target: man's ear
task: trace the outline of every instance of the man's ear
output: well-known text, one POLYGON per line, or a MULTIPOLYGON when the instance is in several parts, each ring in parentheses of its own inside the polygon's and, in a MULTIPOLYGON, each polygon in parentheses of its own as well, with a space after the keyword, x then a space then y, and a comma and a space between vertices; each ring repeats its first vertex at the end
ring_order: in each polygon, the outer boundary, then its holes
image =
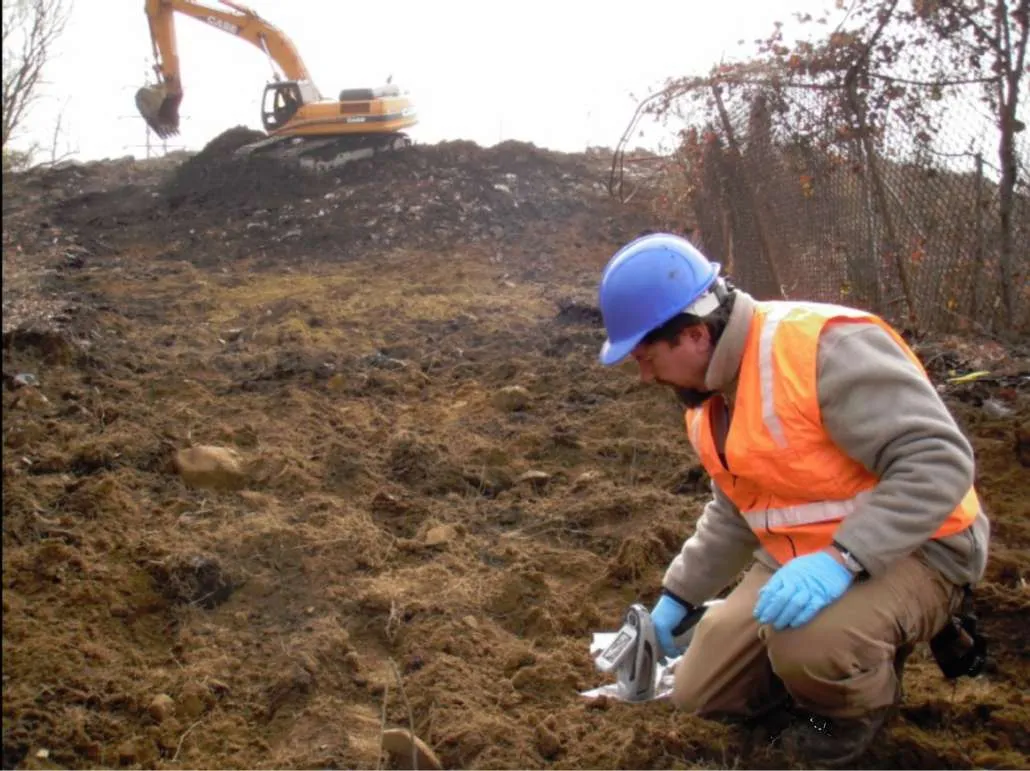
POLYGON ((686 328, 681 331, 680 340, 683 341, 684 339, 696 348, 701 347, 710 339, 710 333, 706 324, 700 323, 686 328))

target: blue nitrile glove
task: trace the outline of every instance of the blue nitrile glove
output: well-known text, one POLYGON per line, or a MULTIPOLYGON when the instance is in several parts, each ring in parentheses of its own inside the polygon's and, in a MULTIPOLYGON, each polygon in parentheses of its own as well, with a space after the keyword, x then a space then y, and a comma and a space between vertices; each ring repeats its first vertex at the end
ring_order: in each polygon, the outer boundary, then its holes
POLYGON ((800 627, 812 620, 818 612, 841 597, 852 583, 854 576, 825 550, 795 558, 779 569, 759 592, 753 616, 762 624, 772 624, 775 630, 800 627))
POLYGON ((666 593, 663 593, 651 612, 651 619, 660 645, 665 656, 672 659, 683 652, 676 647, 673 641, 673 630, 682 622, 689 612, 689 607, 666 593))

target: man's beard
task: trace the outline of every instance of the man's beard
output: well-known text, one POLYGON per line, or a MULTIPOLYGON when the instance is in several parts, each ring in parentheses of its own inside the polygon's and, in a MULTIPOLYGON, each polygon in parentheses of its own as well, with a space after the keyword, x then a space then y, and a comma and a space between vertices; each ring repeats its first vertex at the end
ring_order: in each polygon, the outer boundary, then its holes
POLYGON ((688 408, 697 408, 702 406, 704 402, 713 396, 717 392, 713 391, 701 391, 687 388, 673 387, 673 390, 681 404, 688 408))
POLYGON ((660 378, 656 378, 656 383, 667 387, 676 395, 679 402, 684 406, 688 408, 694 408, 702 406, 704 402, 716 393, 715 391, 705 391, 677 386, 660 378))

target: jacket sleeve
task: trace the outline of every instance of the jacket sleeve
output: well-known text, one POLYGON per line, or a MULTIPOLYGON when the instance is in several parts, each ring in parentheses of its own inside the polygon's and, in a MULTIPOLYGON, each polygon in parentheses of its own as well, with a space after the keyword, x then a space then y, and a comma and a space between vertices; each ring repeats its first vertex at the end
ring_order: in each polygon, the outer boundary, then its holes
POLYGON ((758 540, 734 504, 713 481, 712 485, 713 497, 706 505, 696 523, 694 533, 685 541, 679 554, 673 559, 666 572, 663 581, 664 588, 693 605, 698 605, 716 596, 718 592, 727 586, 746 565, 759 545, 758 540))
POLYGON ((832 439, 846 454, 869 469, 879 480, 865 504, 843 520, 835 537, 873 576, 884 572, 891 563, 925 545, 973 484, 974 461, 971 447, 932 384, 886 331, 871 322, 830 326, 823 334, 818 350, 818 397, 824 426, 832 439))

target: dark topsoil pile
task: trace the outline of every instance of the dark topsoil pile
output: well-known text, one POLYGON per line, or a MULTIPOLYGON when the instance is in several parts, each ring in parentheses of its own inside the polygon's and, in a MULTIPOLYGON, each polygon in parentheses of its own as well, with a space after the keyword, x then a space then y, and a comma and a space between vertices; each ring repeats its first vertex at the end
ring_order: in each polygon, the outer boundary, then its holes
MULTIPOLYGON (((664 702, 636 706, 584 700, 576 692, 602 683, 587 652, 591 632, 615 629, 628 602, 653 602, 663 570, 700 512, 707 483, 682 434, 681 416, 666 394, 637 385, 631 372, 595 364, 602 333, 593 299, 598 272, 613 249, 654 222, 646 208, 619 207, 603 195, 606 158, 551 153, 517 142, 484 149, 462 142, 415 148, 315 179, 259 161, 230 161, 237 130, 193 158, 71 167, 4 179, 3 755, 4 767, 365 767, 406 762, 386 730, 411 725, 448 768, 776 767, 786 759, 742 729, 675 713, 664 702)), ((1028 621, 1030 412, 1027 352, 989 341, 931 337, 915 344, 978 453, 978 484, 994 521, 992 559, 977 605, 994 657, 985 675, 949 684, 923 649, 910 659, 902 713, 862 767, 1026 768, 1030 749, 1028 621), (991 376, 964 385, 947 379, 983 368, 991 376)))
MULTIPOLYGON (((90 169, 72 168, 44 173, 30 182, 40 196, 54 202, 55 221, 88 241, 103 232, 101 251, 127 244, 140 237, 164 237, 170 242, 162 256, 194 262, 258 256, 274 251, 277 261, 284 251, 296 258, 353 259, 388 248, 449 248, 459 244, 482 243, 501 248, 511 239, 532 246, 546 256, 554 254, 548 240, 578 218, 596 214, 598 201, 608 202, 604 188, 606 159, 556 153, 518 142, 505 142, 487 150, 465 140, 418 147, 349 165, 332 173, 317 176, 258 155, 241 162, 231 150, 253 136, 242 127, 228 131, 167 175, 164 168, 143 176, 135 163, 115 163, 97 173, 90 169)), ((607 228, 610 224, 592 215, 589 226, 607 228)))

